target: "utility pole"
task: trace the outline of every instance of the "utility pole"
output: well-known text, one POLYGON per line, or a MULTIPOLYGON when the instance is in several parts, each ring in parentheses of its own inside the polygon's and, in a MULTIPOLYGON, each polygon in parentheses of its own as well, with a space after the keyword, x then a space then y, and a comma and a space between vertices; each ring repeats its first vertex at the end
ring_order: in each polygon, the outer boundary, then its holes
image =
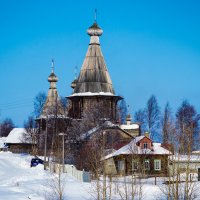
POLYGON ((63 140, 63 174, 64 172, 64 167, 65 163, 64 158, 64 133, 62 138, 63 140))
POLYGON ((48 121, 46 117, 46 126, 45 137, 45 141, 44 154, 44 170, 46 170, 46 165, 47 161, 46 163, 47 148, 47 132, 48 128, 47 130, 48 125, 48 121))
POLYGON ((63 172, 64 174, 65 164, 65 152, 64 154, 65 149, 65 145, 64 136, 67 134, 63 133, 59 133, 58 135, 63 137, 62 138, 63 142, 62 140, 63 144, 62 151, 63 151, 62 154, 62 158, 63 164, 62 162, 63 168, 63 172))
POLYGON ((106 132, 102 131, 102 141, 103 145, 102 146, 102 150, 103 164, 103 200, 106 200, 106 180, 105 165, 105 159, 104 161, 105 153, 105 142, 104 133, 106 132))

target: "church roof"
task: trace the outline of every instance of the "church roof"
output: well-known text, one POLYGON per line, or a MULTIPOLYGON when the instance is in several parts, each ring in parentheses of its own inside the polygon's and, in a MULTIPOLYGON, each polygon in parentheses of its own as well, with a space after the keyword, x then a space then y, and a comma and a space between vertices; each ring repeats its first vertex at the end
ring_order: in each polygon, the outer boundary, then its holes
POLYGON ((90 35, 90 42, 81 70, 74 89, 74 93, 72 94, 85 93, 108 93, 112 95, 116 94, 115 93, 113 88, 111 79, 102 53, 99 41, 99 36, 101 36, 103 32, 103 30, 99 27, 97 23, 95 22, 87 31, 88 35, 90 35))
POLYGON ((50 86, 47 97, 46 101, 44 105, 43 110, 39 118, 48 118, 55 117, 55 114, 58 118, 60 117, 64 117, 65 111, 64 113, 64 109, 61 103, 60 98, 57 91, 56 83, 58 80, 58 79, 54 72, 54 64, 52 60, 52 68, 53 68, 51 73, 48 78, 49 83, 50 81, 50 86))

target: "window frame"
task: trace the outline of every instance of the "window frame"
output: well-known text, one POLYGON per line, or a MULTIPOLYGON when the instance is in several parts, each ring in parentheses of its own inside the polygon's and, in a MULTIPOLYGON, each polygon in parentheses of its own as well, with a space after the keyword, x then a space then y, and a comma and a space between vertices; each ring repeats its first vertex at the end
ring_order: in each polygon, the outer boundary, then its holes
POLYGON ((154 162, 154 170, 156 171, 160 171, 161 169, 161 159, 155 159, 154 162))
POLYGON ((148 143, 146 142, 144 143, 143 144, 143 149, 148 149, 148 143))
POLYGON ((132 171, 137 171, 139 166, 139 162, 137 160, 133 159, 132 160, 132 171))
POLYGON ((144 169, 146 170, 150 170, 150 160, 149 159, 145 159, 144 162, 144 169), (148 163, 148 167, 146 167, 146 163, 148 163))
POLYGON ((117 167, 118 171, 124 171, 125 169, 125 161, 123 160, 118 160, 117 163, 117 167))

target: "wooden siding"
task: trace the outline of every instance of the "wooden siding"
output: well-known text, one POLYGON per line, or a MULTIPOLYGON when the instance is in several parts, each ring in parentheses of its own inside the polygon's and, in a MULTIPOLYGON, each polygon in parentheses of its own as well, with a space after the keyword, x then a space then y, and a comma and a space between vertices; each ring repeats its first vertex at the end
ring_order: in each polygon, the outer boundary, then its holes
MULTIPOLYGON (((112 158, 114 159, 115 167, 117 171, 113 171, 112 174, 116 174, 115 173, 119 175, 129 175, 133 173, 136 174, 141 174, 149 176, 163 176, 168 175, 168 156, 166 155, 147 155, 143 154, 145 155, 122 155, 112 158), (154 161, 157 160, 161 160, 161 169, 159 170, 155 170, 154 165, 154 161), (132 167, 132 160, 134 160, 138 162, 138 170, 133 170, 132 167), (119 161, 124 161, 124 170, 120 170, 118 166, 119 161), (145 160, 149 160, 149 169, 144 170, 144 162, 145 160), (143 170, 143 173, 141 173, 141 170, 143 170)), ((109 159, 108 164, 106 160, 105 163, 106 169, 107 169, 110 162, 110 160, 109 159)), ((112 169, 114 169, 114 166, 112 166, 112 169)), ((108 173, 108 170, 107 171, 108 173)))
POLYGON ((74 93, 81 93, 90 92, 94 93, 105 92, 109 92, 113 94, 115 94, 114 90, 112 86, 112 82, 105 63, 104 58, 101 51, 100 45, 92 44, 93 45, 89 45, 87 53, 80 72, 74 91, 74 93))

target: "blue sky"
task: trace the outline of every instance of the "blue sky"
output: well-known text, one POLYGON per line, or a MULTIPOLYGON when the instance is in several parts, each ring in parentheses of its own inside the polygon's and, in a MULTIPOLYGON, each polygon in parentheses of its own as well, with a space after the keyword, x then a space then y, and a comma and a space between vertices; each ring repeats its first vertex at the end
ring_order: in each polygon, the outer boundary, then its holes
POLYGON ((47 79, 51 69, 51 58, 55 59, 55 72, 59 78, 58 87, 60 96, 66 96, 72 93, 70 84, 74 77, 74 68, 76 64, 80 70, 90 40, 86 33, 86 29, 93 23, 94 9, 98 9, 97 21, 105 32, 100 39, 102 49, 116 93, 124 96, 132 112, 144 107, 146 102, 150 95, 155 94, 162 109, 168 100, 174 112, 185 98, 200 111, 200 88, 199 84, 200 70, 200 2, 193 0, 153 0, 149 1, 119 0, 108 1, 82 0, 42 0, 0 0, 0 85, 1 89, 0 108, 0 120, 6 117, 11 117, 18 126, 22 126, 24 121, 33 110, 33 99, 39 91, 48 91, 49 86, 47 79))

